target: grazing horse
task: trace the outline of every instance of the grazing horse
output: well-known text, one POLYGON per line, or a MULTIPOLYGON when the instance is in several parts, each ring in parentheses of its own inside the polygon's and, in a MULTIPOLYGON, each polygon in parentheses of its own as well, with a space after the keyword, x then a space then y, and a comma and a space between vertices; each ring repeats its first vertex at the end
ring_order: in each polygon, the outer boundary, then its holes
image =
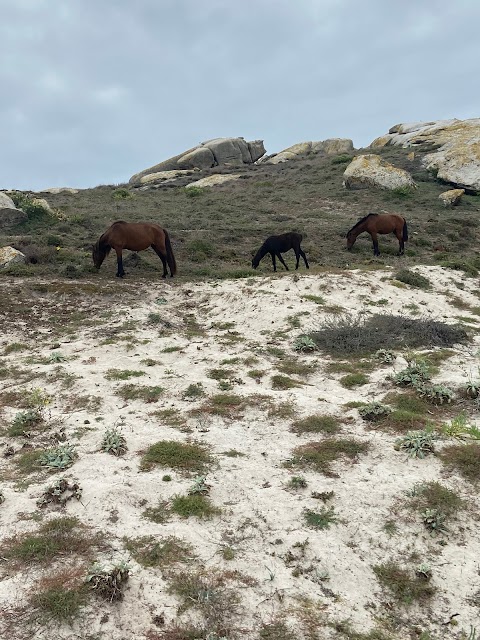
POLYGON ((156 224, 148 223, 128 223, 124 221, 115 221, 102 235, 94 246, 92 254, 94 265, 98 270, 111 249, 114 249, 117 255, 117 277, 125 277, 125 272, 123 268, 122 251, 125 249, 133 251, 140 251, 151 247, 163 262, 163 278, 167 277, 167 262, 172 278, 176 272, 176 263, 169 236, 166 230, 156 224))
POLYGON ((350 250, 354 244, 358 235, 364 232, 370 233, 373 244, 373 251, 375 256, 379 256, 380 252, 378 246, 378 241, 377 234, 385 234, 394 233, 399 242, 399 255, 404 255, 404 244, 408 239, 408 230, 406 220, 401 216, 397 214, 379 214, 371 213, 358 221, 348 232, 346 236, 347 240, 347 249, 350 250))
POLYGON ((296 256, 296 268, 298 270, 300 255, 303 259, 308 270, 309 266, 305 253, 300 246, 302 239, 302 235, 294 232, 290 232, 281 235, 271 236, 267 238, 252 260, 252 266, 255 270, 264 256, 268 253, 271 255, 274 273, 276 270, 276 256, 288 271, 288 267, 280 254, 293 249, 296 256))

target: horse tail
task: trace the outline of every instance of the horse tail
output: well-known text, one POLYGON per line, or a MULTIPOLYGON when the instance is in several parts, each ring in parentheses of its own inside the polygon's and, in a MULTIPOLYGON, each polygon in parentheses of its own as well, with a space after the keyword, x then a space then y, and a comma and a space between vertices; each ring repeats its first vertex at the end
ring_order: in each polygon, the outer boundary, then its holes
POLYGON ((166 229, 163 229, 165 236, 165 243, 167 256, 167 260, 170 270, 172 277, 176 273, 177 267, 175 258, 170 240, 169 235, 166 229))
POLYGON ((402 238, 404 242, 407 241, 408 241, 408 229, 406 220, 404 219, 403 231, 403 235, 402 238))

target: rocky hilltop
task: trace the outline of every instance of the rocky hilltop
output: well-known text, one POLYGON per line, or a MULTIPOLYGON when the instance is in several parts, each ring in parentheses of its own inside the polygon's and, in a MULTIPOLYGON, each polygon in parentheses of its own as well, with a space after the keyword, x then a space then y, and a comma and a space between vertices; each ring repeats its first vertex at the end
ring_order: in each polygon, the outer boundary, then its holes
POLYGON ((424 167, 435 174, 438 179, 464 189, 475 192, 480 190, 480 118, 464 120, 457 119, 399 124, 392 127, 388 133, 377 138, 369 145, 371 149, 392 145, 415 148, 427 145, 432 146, 432 152, 426 153, 422 160, 424 167))

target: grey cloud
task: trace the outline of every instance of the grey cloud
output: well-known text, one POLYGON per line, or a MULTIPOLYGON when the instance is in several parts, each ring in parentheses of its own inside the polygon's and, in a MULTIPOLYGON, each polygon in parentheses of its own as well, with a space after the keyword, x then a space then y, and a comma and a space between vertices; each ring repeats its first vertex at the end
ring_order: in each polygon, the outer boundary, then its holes
POLYGON ((3 0, 0 30, 0 132, 3 152, 0 157, 0 188, 33 188, 63 184, 80 187, 127 180, 131 174, 209 138, 233 134, 264 139, 268 151, 278 150, 301 140, 339 136, 352 137, 356 146, 365 145, 396 122, 447 117, 472 117, 477 115, 478 91, 475 81, 480 50, 477 30, 480 7, 466 0, 432 0, 425 4, 414 0, 365 0, 361 3, 344 0, 245 0, 236 3, 223 0, 148 0, 104 2, 97 0, 3 0))

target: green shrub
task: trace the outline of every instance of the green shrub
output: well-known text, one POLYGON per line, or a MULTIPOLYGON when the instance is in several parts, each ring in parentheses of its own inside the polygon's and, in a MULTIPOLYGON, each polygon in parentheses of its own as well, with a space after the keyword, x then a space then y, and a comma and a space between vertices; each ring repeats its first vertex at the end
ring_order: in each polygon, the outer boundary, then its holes
POLYGON ((384 417, 392 413, 392 409, 384 404, 377 402, 372 402, 359 408, 359 413, 362 418, 369 421, 375 421, 384 417))
POLYGON ((350 389, 356 386, 360 386, 368 383, 370 378, 363 373, 350 373, 340 378, 339 382, 344 388, 350 389))
POLYGON ((394 279, 409 285, 413 287, 426 290, 431 288, 431 282, 425 277, 418 273, 412 271, 408 269, 402 269, 394 275, 394 279))
POLYGON ((436 438, 435 434, 431 431, 427 430, 422 430, 424 431, 410 432, 396 441, 395 446, 395 450, 403 450, 407 451, 410 457, 424 458, 429 454, 434 452, 434 442, 436 438))
POLYGON ((111 429, 106 431, 102 440, 101 446, 102 450, 106 452, 116 456, 120 456, 126 453, 127 449, 126 439, 122 433, 116 428, 111 429))
POLYGON ((340 430, 340 426, 339 419, 333 416, 325 415, 311 415, 295 422, 293 424, 290 430, 294 433, 298 434, 311 433, 337 434, 340 430))
POLYGON ((38 461, 40 465, 47 467, 50 470, 63 470, 71 466, 78 456, 74 445, 63 444, 46 451, 40 456, 38 461))
POLYGON ((317 471, 327 475, 334 476, 331 466, 334 461, 343 456, 353 460, 361 453, 365 453, 369 447, 368 443, 363 443, 353 439, 327 439, 320 442, 311 442, 296 448, 294 451, 294 456, 285 464, 289 466, 310 467, 317 471))
POLYGON ((142 470, 150 470, 156 465, 164 466, 184 471, 188 471, 203 472, 213 461, 212 457, 205 445, 201 444, 191 444, 174 441, 168 441, 164 440, 151 445, 142 457, 141 466, 142 470))

